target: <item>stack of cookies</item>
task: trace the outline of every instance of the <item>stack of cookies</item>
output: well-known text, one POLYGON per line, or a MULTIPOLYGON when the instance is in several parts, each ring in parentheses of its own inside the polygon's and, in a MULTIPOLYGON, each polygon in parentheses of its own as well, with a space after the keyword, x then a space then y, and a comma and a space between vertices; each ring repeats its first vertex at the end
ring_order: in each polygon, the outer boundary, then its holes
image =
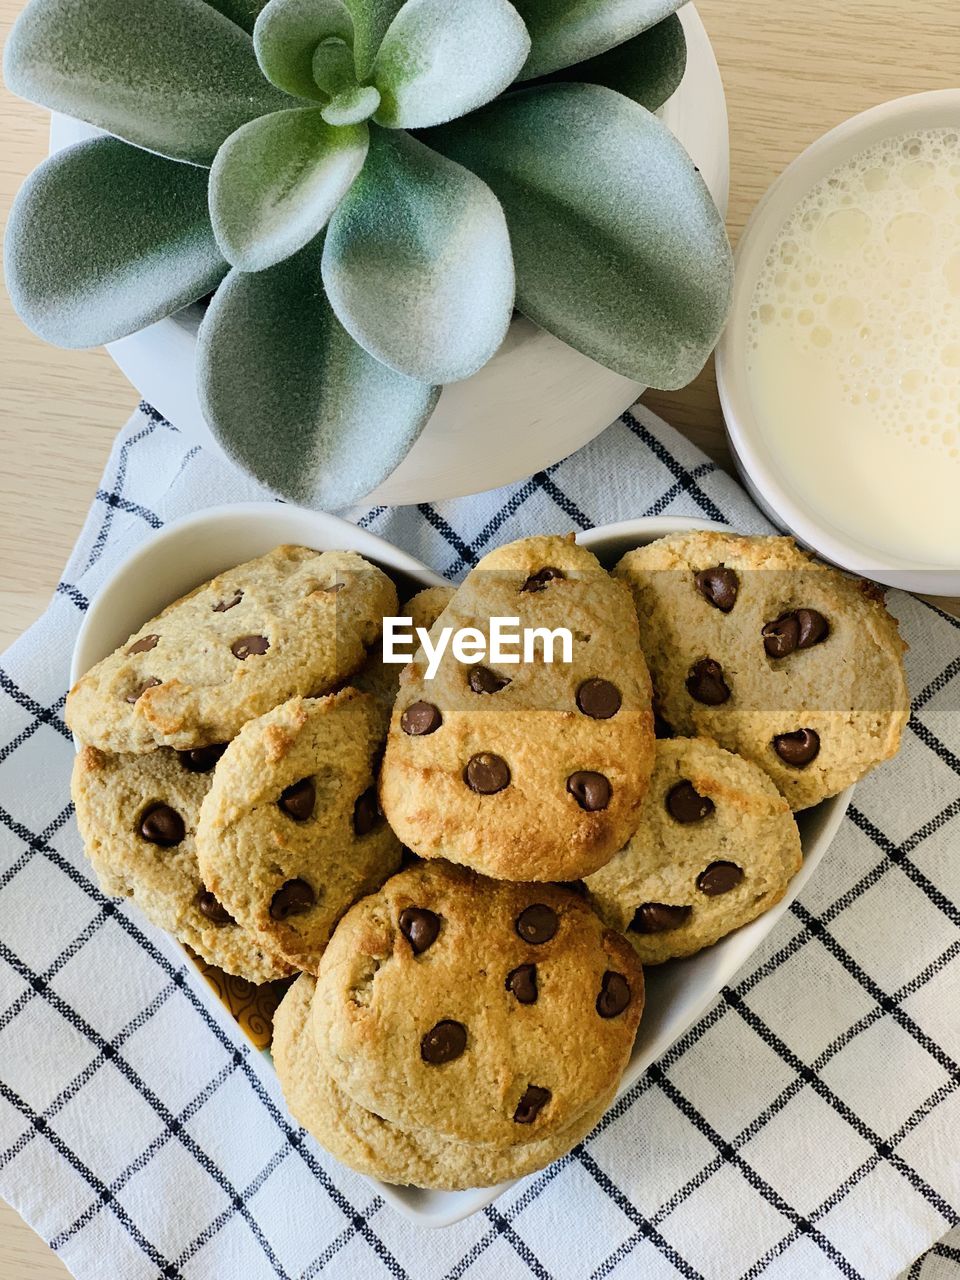
POLYGON ((491 881, 441 860, 412 865, 346 912, 321 960, 319 978, 301 975, 284 1000, 276 1016, 273 1055, 288 1104, 294 1117, 345 1164, 390 1182, 451 1190, 493 1184, 537 1170, 569 1150, 595 1126, 612 1099, 632 1048, 644 1001, 641 963, 623 936, 606 927, 579 895, 558 886, 491 881))
POLYGON ((106 892, 131 895, 146 914, 206 959, 255 982, 298 974, 275 1016, 273 1054, 291 1113, 345 1164, 388 1181, 449 1190, 494 1183, 542 1168, 590 1131, 616 1092, 644 1008, 642 967, 697 953, 779 901, 802 860, 794 812, 835 794, 896 751, 908 708, 898 629, 875 592, 802 554, 790 540, 700 532, 666 538, 628 554, 610 574, 570 537, 529 538, 488 554, 458 588, 426 590, 403 610, 431 639, 400 674, 380 654, 381 621, 398 610, 394 584, 357 555, 286 547, 228 572, 167 609, 81 680, 68 698, 68 719, 82 745, 72 784, 82 834, 106 892), (524 658, 464 661, 437 640, 450 627, 490 655, 496 619, 513 619, 534 644, 524 658), (557 633, 569 633, 569 653, 557 655, 557 633))
POLYGON ((355 554, 282 547, 223 574, 171 605, 78 681, 67 701, 67 719, 81 745, 71 786, 81 834, 105 892, 132 897, 147 917, 224 972, 261 983, 314 967, 335 922, 357 896, 377 887, 400 863, 400 843, 379 816, 375 765, 382 745, 384 709, 375 693, 341 688, 347 680, 377 664, 382 618, 397 611, 397 591, 387 575, 355 554))

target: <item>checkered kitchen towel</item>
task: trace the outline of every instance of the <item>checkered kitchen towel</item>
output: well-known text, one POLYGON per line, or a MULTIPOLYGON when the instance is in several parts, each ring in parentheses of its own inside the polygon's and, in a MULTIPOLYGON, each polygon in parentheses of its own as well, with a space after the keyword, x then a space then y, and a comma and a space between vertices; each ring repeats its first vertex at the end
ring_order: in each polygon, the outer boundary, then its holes
MULTIPOLYGON (((0 662, 0 1188, 82 1280, 132 1280, 156 1276, 233 1280, 297 1277, 554 1277, 863 1278, 960 1276, 960 729, 960 624, 901 594, 891 598, 908 641, 913 713, 900 757, 861 784, 833 849, 798 902, 715 1005, 609 1113, 594 1134, 563 1160, 522 1182, 487 1210, 444 1232, 427 1232, 391 1211, 370 1183, 337 1164, 289 1121, 275 1079, 173 944, 132 911, 103 898, 84 859, 68 799, 72 747, 62 718, 70 649, 88 600, 119 557, 164 522, 217 498, 232 502, 261 496, 250 482, 185 443, 175 430, 143 406, 117 442, 86 527, 48 613, 0 662)), ((637 409, 578 454, 513 488, 435 506, 353 513, 359 521, 454 578, 491 546, 523 535, 659 513, 704 516, 752 531, 765 527, 739 488, 664 424, 637 409)))

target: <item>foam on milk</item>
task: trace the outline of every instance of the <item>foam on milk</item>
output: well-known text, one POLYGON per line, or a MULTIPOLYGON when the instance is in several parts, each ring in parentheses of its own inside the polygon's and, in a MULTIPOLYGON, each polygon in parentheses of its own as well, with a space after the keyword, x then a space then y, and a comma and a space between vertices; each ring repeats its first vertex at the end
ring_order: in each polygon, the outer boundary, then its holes
POLYGON ((772 246, 758 280, 750 313, 747 368, 753 403, 775 462, 785 477, 827 521, 878 550, 930 565, 960 567, 960 133, 946 127, 879 142, 829 174, 797 205, 772 246))

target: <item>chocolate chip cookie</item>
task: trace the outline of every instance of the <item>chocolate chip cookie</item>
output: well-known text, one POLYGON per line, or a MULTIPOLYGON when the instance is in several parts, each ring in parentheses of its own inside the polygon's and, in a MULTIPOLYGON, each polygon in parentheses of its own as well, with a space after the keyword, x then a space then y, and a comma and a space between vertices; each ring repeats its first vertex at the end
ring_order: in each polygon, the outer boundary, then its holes
POLYGON ((165 748, 142 754, 109 754, 89 745, 79 751, 73 769, 72 790, 81 836, 105 894, 131 897, 151 922, 177 937, 205 960, 228 972, 260 984, 295 972, 264 937, 241 926, 202 881, 196 856, 195 835, 201 803, 210 787, 219 752, 212 748, 181 753, 165 748))
MULTIPOLYGON (((365 692, 372 694, 383 713, 383 736, 386 736, 398 690, 403 664, 384 662, 382 645, 378 644, 373 647, 365 666, 350 679, 351 686, 365 692)), ((454 586, 438 586, 425 589, 413 596, 400 610, 400 616, 410 617, 413 629, 418 627, 428 630, 432 627, 454 595, 454 586)))
POLYGON ((400 865, 401 845, 380 814, 375 787, 375 770, 382 744, 382 717, 372 696, 349 688, 328 697, 314 699, 294 698, 246 725, 224 753, 201 810, 197 833, 198 854, 204 882, 237 920, 271 940, 273 946, 299 968, 314 972, 334 925, 352 901, 374 889, 400 865))
POLYGON ((334 1082, 357 1105, 408 1132, 427 1131, 463 1142, 505 1147, 559 1135, 595 1110, 616 1086, 628 1059, 643 1006, 643 975, 635 953, 622 936, 604 925, 580 895, 556 886, 491 881, 441 861, 409 867, 350 910, 341 921, 321 961, 312 1015, 314 1032, 334 1082))
POLYGON ((656 964, 674 957, 693 954, 763 913, 782 897, 802 861, 801 840, 788 803, 760 767, 704 739, 659 740, 651 785, 642 808, 639 827, 625 847, 604 867, 586 880, 591 902, 608 925, 625 932, 644 964, 656 964))
POLYGON ((877 589, 812 559, 787 538, 745 537, 709 530, 669 536, 626 554, 614 571, 632 590, 640 621, 641 642, 652 674, 660 713, 677 734, 702 734, 754 761, 771 777, 796 811, 836 794, 896 752, 910 706, 903 665, 904 642, 877 589))
POLYGON ((424 858, 444 857, 495 877, 518 880, 573 880, 601 867, 632 833, 652 765, 654 739, 650 685, 628 592, 604 571, 595 557, 569 538, 540 536, 511 544, 486 555, 468 576, 430 633, 434 641, 442 627, 473 628, 484 652, 490 653, 491 618, 518 619, 515 631, 567 629, 571 634, 571 662, 564 662, 558 645, 551 664, 544 660, 546 643, 541 636, 532 662, 462 662, 448 645, 434 678, 427 680, 425 654, 419 653, 401 677, 380 783, 382 808, 403 842, 424 858))
POLYGON ((274 1019, 273 1058, 289 1109, 294 1118, 337 1158, 357 1171, 392 1183, 444 1190, 457 1190, 494 1184, 534 1172, 564 1154, 591 1131, 612 1100, 615 1085, 573 1124, 551 1136, 502 1147, 477 1143, 460 1142, 425 1129, 407 1131, 359 1105, 336 1085, 315 1037, 310 1013, 317 981, 303 974, 286 995, 274 1019))
POLYGON ((80 679, 67 698, 67 719, 73 731, 85 742, 113 752, 144 752, 162 744, 181 750, 230 741, 245 722, 293 696, 326 694, 360 668, 380 635, 383 616, 396 612, 397 596, 392 582, 377 568, 351 552, 317 552, 304 547, 284 546, 224 573, 167 607, 117 650, 80 679))

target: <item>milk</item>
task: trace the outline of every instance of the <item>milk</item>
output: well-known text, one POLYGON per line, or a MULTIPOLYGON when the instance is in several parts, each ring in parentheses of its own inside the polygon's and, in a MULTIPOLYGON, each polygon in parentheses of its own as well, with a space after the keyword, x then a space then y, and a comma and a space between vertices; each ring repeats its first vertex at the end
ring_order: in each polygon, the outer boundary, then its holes
POLYGON ((758 421, 781 477, 827 522, 878 551, 933 567, 960 568, 960 136, 956 129, 934 129, 878 143, 829 174, 796 206, 767 255, 752 300, 748 340, 748 383, 758 421))

